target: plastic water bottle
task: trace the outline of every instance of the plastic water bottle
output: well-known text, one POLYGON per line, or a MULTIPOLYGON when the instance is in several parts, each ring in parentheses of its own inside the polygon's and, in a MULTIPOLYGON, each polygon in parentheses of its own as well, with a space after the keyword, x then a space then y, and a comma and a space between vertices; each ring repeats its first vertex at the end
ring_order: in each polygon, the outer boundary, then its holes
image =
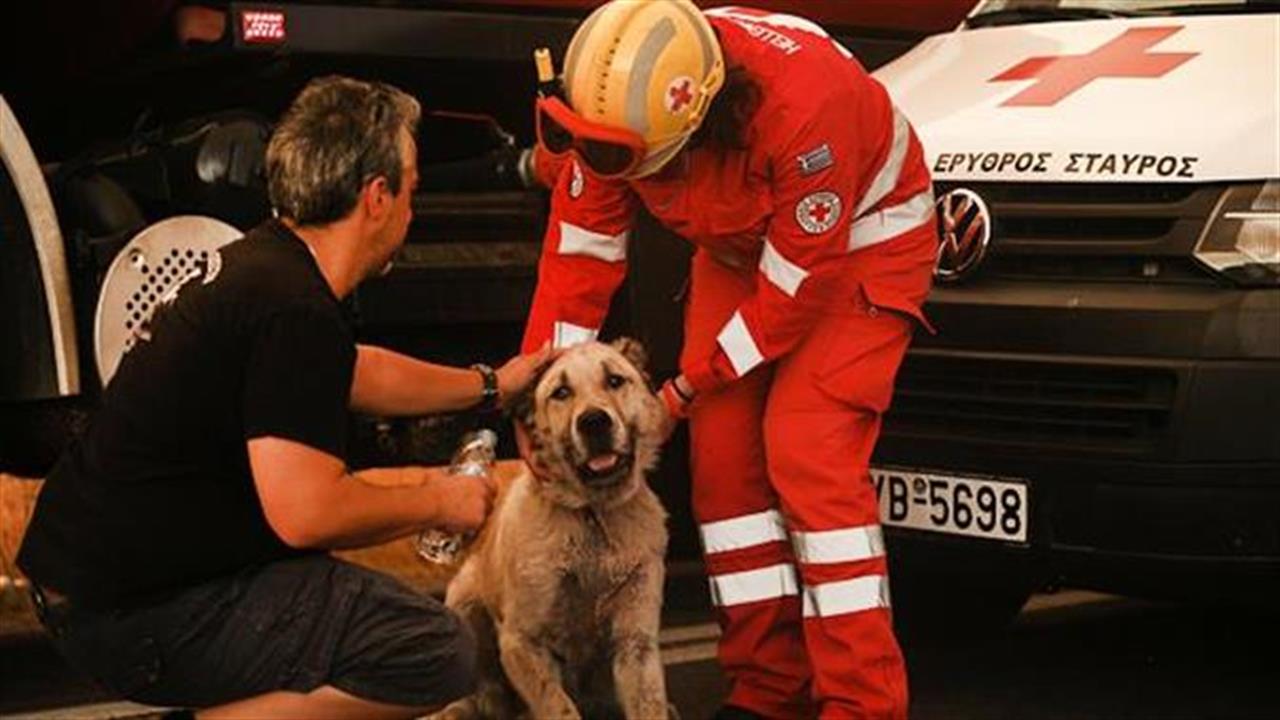
MULTIPOLYGON (((497 435, 491 430, 484 428, 465 435, 451 462, 448 472, 450 476, 488 476, 496 457, 497 435)), ((440 530, 431 529, 420 532, 415 542, 416 551, 427 562, 447 565, 455 563, 464 545, 471 539, 468 533, 451 534, 440 530)))

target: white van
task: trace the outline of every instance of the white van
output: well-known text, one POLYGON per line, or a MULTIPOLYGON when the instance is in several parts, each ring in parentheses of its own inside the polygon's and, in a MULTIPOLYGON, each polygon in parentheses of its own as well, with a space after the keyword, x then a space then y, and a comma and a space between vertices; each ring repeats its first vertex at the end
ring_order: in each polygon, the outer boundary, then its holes
POLYGON ((876 463, 883 515, 897 546, 898 584, 947 588, 947 593, 899 592, 894 604, 937 604, 955 622, 1006 617, 1039 585, 1063 583, 1129 593, 1253 597, 1280 584, 1280 194, 1280 2, 1217 0, 981 0, 959 30, 929 39, 876 73, 917 130, 936 180, 942 244, 936 288, 927 309, 940 334, 918 338, 903 369, 876 463))

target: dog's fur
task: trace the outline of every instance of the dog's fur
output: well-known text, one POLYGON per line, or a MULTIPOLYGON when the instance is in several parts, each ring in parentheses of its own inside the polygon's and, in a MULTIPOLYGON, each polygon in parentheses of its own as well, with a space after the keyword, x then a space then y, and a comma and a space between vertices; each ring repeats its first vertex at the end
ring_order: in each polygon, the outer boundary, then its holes
POLYGON ((529 438, 526 458, 531 472, 513 481, 498 499, 495 510, 448 589, 446 602, 473 627, 479 647, 479 691, 442 712, 447 719, 527 716, 539 720, 580 717, 587 709, 619 705, 628 719, 651 720, 667 717, 668 711, 658 639, 667 535, 664 510, 645 479, 669 430, 667 417, 645 374, 643 348, 626 338, 611 345, 588 343, 568 349, 546 371, 514 413, 529 438))

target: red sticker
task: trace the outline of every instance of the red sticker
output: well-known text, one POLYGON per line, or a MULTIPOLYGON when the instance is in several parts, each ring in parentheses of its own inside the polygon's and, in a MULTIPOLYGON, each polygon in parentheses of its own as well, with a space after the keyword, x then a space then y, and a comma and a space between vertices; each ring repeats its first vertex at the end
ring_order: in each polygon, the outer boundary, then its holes
POLYGON ((280 11, 264 11, 246 10, 241 12, 242 37, 245 43, 268 44, 279 44, 284 42, 286 38, 285 25, 285 14, 280 11))

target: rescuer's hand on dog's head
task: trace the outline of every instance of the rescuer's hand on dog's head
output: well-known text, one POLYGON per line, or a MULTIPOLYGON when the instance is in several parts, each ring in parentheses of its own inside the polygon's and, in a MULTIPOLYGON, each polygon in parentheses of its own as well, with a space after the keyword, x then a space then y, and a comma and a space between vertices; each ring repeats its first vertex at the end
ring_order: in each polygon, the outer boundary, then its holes
POLYGON ((682 374, 663 383, 658 393, 665 411, 665 417, 663 422, 664 432, 664 440, 668 439, 680 421, 687 418, 694 394, 687 380, 682 374))
POLYGON ((451 475, 442 471, 429 473, 426 484, 435 499, 436 511, 431 519, 430 527, 452 533, 472 532, 481 527, 492 510, 496 493, 496 483, 489 476, 451 475))
POLYGON ((513 400, 519 396, 533 384, 545 369, 563 351, 553 349, 548 341, 538 350, 522 355, 517 355, 495 371, 498 379, 500 401, 504 407, 511 407, 513 400))
POLYGON ((507 414, 513 421, 517 449, 520 457, 528 461, 531 455, 529 428, 533 421, 534 399, 534 390, 549 366, 564 353, 564 348, 552 348, 547 341, 539 350, 524 356, 518 356, 498 371, 500 376, 499 383, 502 384, 501 375, 508 366, 524 358, 545 355, 525 384, 511 393, 500 392, 502 405, 507 414))

